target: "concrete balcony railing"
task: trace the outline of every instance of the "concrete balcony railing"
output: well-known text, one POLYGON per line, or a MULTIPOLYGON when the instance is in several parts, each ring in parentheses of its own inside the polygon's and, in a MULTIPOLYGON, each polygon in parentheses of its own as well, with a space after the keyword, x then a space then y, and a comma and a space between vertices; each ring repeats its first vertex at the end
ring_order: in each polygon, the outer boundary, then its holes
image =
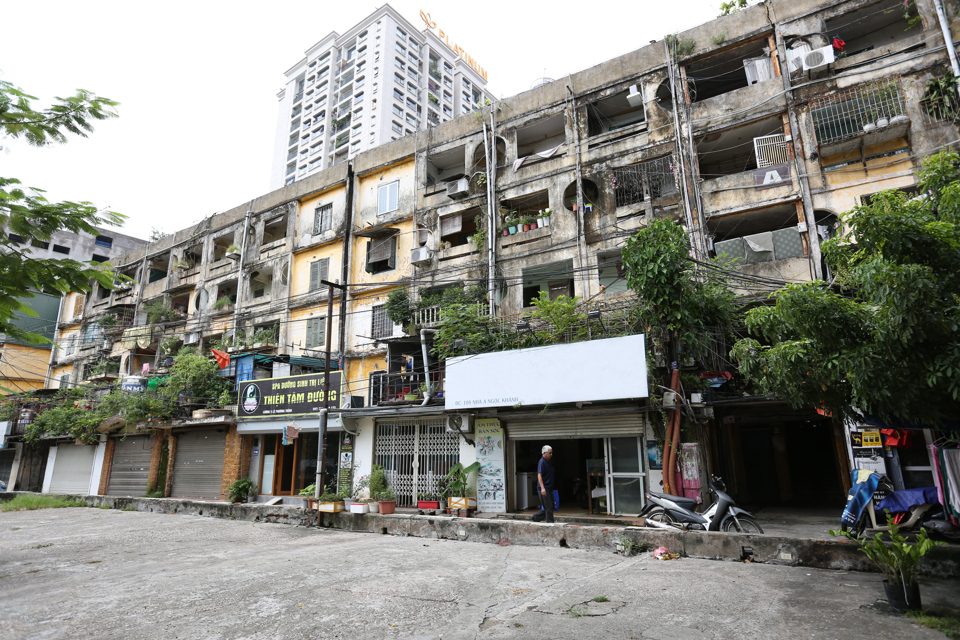
POLYGON ((705 213, 709 216, 733 210, 737 210, 784 200, 795 195, 791 168, 791 164, 786 164, 786 170, 769 167, 723 176, 701 182, 701 191, 705 213), (767 175, 773 171, 782 182, 771 186, 767 175))

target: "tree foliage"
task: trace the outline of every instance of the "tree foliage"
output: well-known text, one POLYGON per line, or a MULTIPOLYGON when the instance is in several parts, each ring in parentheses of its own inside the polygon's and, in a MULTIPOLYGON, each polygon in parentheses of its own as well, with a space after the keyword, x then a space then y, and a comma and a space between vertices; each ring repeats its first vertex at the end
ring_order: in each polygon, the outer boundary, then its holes
MULTIPOLYGON (((42 189, 23 187, 18 179, 0 176, 0 242, 0 333, 5 333, 11 338, 31 343, 47 342, 42 336, 24 331, 11 323, 16 313, 37 316, 22 300, 35 296, 34 292, 65 293, 73 291, 89 291, 91 279, 108 288, 112 287, 113 274, 70 259, 39 259, 32 256, 31 242, 49 242, 53 233, 60 231, 98 235, 97 226, 120 224, 126 217, 114 212, 99 210, 90 202, 50 202, 42 189), (19 235, 23 242, 11 240, 9 234, 19 235)), ((93 122, 115 117, 116 102, 82 90, 67 98, 56 98, 53 106, 36 111, 31 104, 35 98, 7 81, 0 81, 0 134, 15 139, 22 139, 35 146, 66 142, 68 134, 85 136, 93 130, 93 122)))
POLYGON ((716 330, 728 330, 732 325, 739 309, 734 291, 720 269, 701 269, 690 258, 690 245, 685 231, 670 220, 654 220, 649 226, 640 230, 626 242, 622 255, 628 285, 639 297, 638 317, 641 323, 647 326, 659 328, 663 335, 676 335, 685 355, 701 356, 712 348, 716 330))
POLYGON ((747 326, 756 337, 739 341, 733 351, 742 371, 764 391, 782 396, 796 406, 823 406, 844 415, 855 407, 883 419, 936 423, 960 416, 960 278, 956 273, 960 258, 960 155, 945 152, 926 159, 920 172, 921 196, 913 199, 899 191, 887 191, 843 216, 852 236, 824 242, 823 255, 838 277, 832 287, 819 282, 790 285, 773 294, 775 305, 751 310, 747 315, 747 326))

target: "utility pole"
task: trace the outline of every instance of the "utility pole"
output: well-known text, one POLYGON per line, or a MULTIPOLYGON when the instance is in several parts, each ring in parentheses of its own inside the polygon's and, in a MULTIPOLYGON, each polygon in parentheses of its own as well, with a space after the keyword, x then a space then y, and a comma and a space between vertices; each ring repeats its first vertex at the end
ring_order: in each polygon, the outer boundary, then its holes
MULTIPOLYGON (((333 306, 333 288, 346 292, 346 286, 321 279, 321 284, 328 285, 328 302, 325 333, 325 344, 326 348, 325 355, 323 391, 323 406, 320 411, 319 421, 317 467, 315 485, 315 498, 319 498, 323 490, 323 478, 325 463, 326 440, 328 416, 328 406, 330 387, 330 367, 332 332, 333 306)), ((341 304, 343 304, 343 295, 341 295, 341 304)))

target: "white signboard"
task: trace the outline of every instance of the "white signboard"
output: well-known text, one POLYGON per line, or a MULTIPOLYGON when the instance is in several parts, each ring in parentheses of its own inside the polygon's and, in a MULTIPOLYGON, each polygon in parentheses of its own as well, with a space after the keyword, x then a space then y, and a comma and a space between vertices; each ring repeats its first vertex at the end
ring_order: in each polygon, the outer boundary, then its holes
POLYGON ((444 386, 445 409, 449 410, 524 405, 543 405, 576 402, 644 398, 648 396, 644 334, 630 336, 458 357, 447 359, 444 386))
POLYGON ((480 512, 489 513, 506 513, 505 489, 504 434, 499 419, 478 419, 475 424, 476 432, 476 443, 477 461, 481 464, 477 478, 477 492, 478 508, 480 512))

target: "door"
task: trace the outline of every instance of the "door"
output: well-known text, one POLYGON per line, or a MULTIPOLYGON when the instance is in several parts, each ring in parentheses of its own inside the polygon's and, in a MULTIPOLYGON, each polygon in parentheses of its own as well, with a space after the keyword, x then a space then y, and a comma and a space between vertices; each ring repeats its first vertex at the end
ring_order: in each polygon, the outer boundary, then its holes
POLYGON ((154 438, 145 436, 130 436, 116 439, 107 494, 111 496, 130 496, 137 497, 146 494, 148 484, 153 450, 154 438))
POLYGON ((605 439, 605 445, 607 476, 608 508, 611 513, 620 514, 638 514, 643 508, 645 500, 645 476, 643 462, 645 455, 643 449, 643 437, 615 437, 605 439))
POLYGON ((459 463, 459 435, 446 432, 446 417, 413 420, 377 421, 374 457, 376 463, 384 467, 389 487, 396 493, 398 506, 415 506, 418 494, 429 494, 437 491, 439 480, 446 476, 454 464, 459 463))
POLYGON ((65 444, 58 446, 54 462, 54 467, 49 492, 54 493, 61 493, 87 495, 89 491, 90 479, 93 467, 96 448, 96 445, 79 445, 65 444))
POLYGON ((171 496, 181 498, 191 498, 219 500, 225 454, 226 430, 203 430, 178 434, 176 443, 173 478, 171 496))
MULTIPOLYGON (((317 462, 318 434, 312 433, 301 433, 287 445, 282 444, 283 436, 279 434, 264 435, 264 463, 260 478, 261 495, 296 495, 305 487, 315 483, 317 462)), ((334 433, 332 437, 338 437, 334 433)))

